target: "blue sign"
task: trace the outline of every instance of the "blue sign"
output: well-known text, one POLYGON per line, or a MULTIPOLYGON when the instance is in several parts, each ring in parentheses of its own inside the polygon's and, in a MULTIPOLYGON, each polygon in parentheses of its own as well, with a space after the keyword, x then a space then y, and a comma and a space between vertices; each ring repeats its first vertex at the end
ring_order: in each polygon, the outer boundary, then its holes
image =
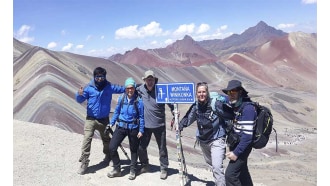
POLYGON ((159 103, 194 103, 195 101, 195 88, 194 83, 171 83, 163 84, 159 83, 161 84, 156 84, 156 102, 159 103))

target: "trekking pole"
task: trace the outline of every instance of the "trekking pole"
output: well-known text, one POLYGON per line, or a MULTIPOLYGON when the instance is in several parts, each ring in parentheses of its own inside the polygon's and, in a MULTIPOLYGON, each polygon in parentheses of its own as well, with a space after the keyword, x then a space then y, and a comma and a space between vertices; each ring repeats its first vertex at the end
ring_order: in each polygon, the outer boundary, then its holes
MULTIPOLYGON (((122 145, 120 144, 119 146, 127 158, 129 161, 130 159, 127 153, 122 145)), ((112 136, 113 136, 113 131, 110 127, 110 131, 109 131, 112 136)))
POLYGON ((176 134, 177 146, 178 160, 180 168, 179 173, 180 181, 180 185, 182 186, 186 185, 188 181, 187 174, 187 169, 183 152, 181 137, 181 133, 179 129, 178 118, 179 120, 178 111, 178 104, 176 103, 175 102, 174 107, 175 118, 176 134))
POLYGON ((276 153, 278 150, 278 144, 277 137, 277 133, 274 127, 273 129, 275 133, 276 145, 276 153))

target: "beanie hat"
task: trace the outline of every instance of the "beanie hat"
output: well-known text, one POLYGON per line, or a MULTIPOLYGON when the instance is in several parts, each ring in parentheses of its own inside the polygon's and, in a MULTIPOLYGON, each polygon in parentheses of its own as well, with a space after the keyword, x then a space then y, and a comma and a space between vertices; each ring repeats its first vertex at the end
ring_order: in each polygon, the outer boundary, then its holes
POLYGON ((136 85, 136 84, 133 78, 131 77, 130 77, 126 79, 125 84, 125 88, 132 87, 134 87, 135 89, 136 85))

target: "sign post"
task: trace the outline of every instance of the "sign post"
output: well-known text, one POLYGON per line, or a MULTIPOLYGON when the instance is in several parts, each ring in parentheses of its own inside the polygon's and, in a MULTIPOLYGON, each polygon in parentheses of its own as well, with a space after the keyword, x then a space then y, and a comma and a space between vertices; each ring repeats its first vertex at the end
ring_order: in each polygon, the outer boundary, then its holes
POLYGON ((175 123, 176 133, 177 149, 178 159, 180 170, 179 168, 180 185, 183 186, 187 184, 189 180, 187 176, 188 175, 185 161, 181 139, 181 133, 179 129, 179 118, 178 103, 194 103, 195 101, 195 92, 194 87, 195 89, 194 83, 172 83, 168 84, 156 84, 156 102, 159 103, 173 103, 174 105, 175 123))

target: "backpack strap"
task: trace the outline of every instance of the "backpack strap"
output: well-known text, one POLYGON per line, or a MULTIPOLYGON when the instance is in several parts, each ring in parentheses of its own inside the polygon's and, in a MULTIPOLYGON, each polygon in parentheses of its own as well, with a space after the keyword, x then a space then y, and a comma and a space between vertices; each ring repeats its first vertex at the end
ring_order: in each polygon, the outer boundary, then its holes
POLYGON ((242 112, 242 111, 246 105, 251 105, 256 106, 256 103, 254 102, 243 102, 237 111, 238 114, 239 112, 239 116, 242 112))
MULTIPOLYGON (((139 116, 139 112, 138 105, 137 105, 140 98, 141 97, 137 96, 136 99, 135 98, 133 105, 134 103, 134 107, 136 111, 138 116, 139 116)), ((124 103, 124 99, 128 98, 127 97, 127 94, 125 93, 124 92, 121 96, 120 105, 121 110, 122 108, 124 103)), ((138 119, 136 118, 134 118, 134 122, 137 122, 138 119)), ((119 120, 118 121, 119 123, 119 120)))

